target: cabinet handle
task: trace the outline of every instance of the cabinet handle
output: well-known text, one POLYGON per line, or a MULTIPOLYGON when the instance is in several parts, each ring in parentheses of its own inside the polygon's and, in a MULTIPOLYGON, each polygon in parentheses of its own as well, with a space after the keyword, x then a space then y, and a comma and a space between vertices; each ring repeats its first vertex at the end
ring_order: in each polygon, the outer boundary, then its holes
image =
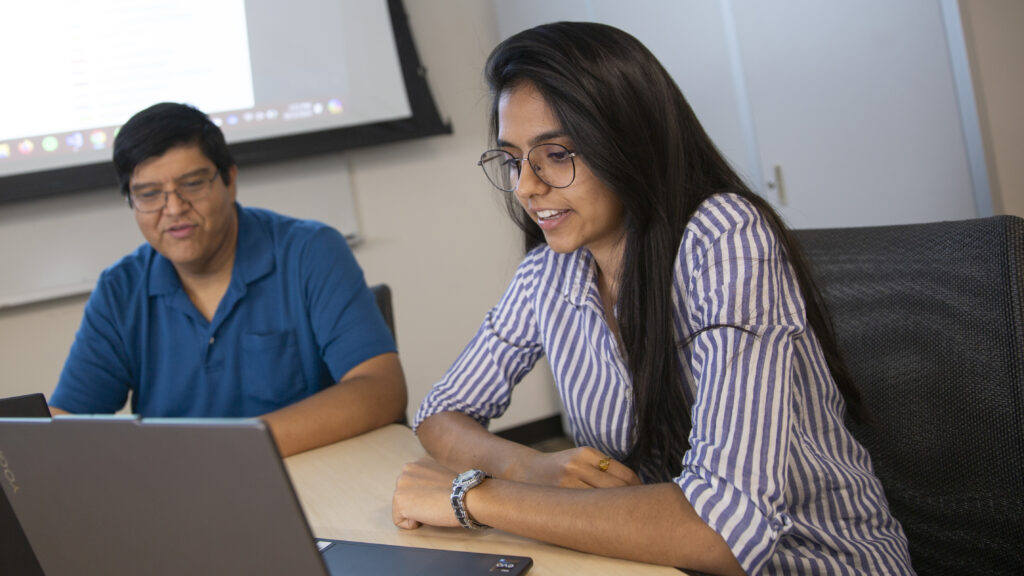
POLYGON ((788 203, 781 166, 776 164, 773 168, 774 175, 774 179, 767 182, 767 187, 772 190, 776 190, 779 205, 787 205, 788 203))

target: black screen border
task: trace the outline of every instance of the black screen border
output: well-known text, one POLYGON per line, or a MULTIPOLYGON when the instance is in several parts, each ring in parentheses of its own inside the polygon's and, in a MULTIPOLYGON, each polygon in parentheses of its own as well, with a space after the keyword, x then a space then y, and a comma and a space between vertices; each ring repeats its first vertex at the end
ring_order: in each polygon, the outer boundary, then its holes
MULTIPOLYGON (((417 53, 402 0, 387 0, 395 41, 412 116, 408 118, 243 142, 228 145, 239 166, 275 162, 290 159, 452 133, 451 123, 442 120, 427 82, 426 71, 417 53)), ((64 195, 105 187, 117 188, 117 177, 111 162, 106 161, 65 168, 51 169, 0 177, 0 204, 64 195)))

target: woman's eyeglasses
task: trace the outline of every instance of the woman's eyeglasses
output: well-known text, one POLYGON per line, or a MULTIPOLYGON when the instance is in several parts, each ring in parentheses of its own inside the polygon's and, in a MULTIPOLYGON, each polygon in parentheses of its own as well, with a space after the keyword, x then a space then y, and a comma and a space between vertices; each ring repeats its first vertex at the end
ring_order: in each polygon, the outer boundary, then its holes
POLYGON ((573 183, 575 175, 574 158, 576 154, 560 144, 546 143, 532 147, 524 157, 517 158, 507 151, 495 149, 484 151, 477 164, 482 168, 488 180, 497 188, 506 192, 514 192, 518 187, 524 161, 528 162, 534 174, 547 185, 556 188, 565 188, 573 183))

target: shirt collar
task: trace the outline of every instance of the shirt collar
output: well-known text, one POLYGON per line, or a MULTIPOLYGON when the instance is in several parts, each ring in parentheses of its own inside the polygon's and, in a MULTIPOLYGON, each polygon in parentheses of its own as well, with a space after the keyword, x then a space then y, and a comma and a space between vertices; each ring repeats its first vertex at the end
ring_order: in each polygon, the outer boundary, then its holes
POLYGON ((566 259, 563 271, 563 279, 562 292, 563 296, 568 302, 577 307, 583 305, 591 295, 591 290, 596 291, 596 284, 594 259, 589 250, 582 248, 572 253, 566 259))
MULTIPOLYGON (((238 239, 232 276, 232 285, 239 281, 244 285, 250 284, 268 274, 274 269, 273 242, 270 233, 256 216, 245 210, 236 202, 235 207, 238 218, 238 239)), ((181 289, 182 285, 173 264, 153 249, 154 257, 149 273, 149 295, 173 293, 181 289)))

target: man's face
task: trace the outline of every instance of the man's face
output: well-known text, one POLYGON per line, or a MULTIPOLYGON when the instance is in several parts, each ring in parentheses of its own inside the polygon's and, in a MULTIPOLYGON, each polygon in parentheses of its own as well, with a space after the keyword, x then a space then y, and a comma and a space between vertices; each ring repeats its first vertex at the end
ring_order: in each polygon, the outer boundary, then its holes
POLYGON ((134 212, 139 229, 152 247, 169 260, 180 274, 211 274, 233 264, 237 227, 237 215, 235 209, 237 167, 232 167, 229 174, 230 182, 225 185, 214 164, 203 154, 198 145, 185 145, 172 148, 162 155, 145 160, 136 167, 130 180, 130 191, 133 195, 143 192, 153 193, 158 190, 167 192, 166 204, 162 209, 152 213, 134 212), (187 201, 175 192, 182 187, 195 189, 201 180, 206 182, 201 189, 202 193, 187 201))

